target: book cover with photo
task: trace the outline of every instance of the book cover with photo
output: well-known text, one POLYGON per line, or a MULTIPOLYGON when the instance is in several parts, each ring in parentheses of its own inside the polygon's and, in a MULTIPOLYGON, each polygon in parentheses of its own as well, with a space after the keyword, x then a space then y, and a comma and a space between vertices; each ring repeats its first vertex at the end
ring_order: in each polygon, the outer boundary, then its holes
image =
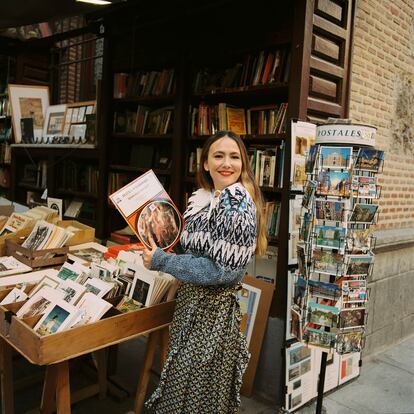
POLYGON ((152 238, 158 247, 164 250, 171 249, 178 242, 184 223, 182 216, 178 209, 152 170, 150 170, 139 177, 119 190, 109 196, 110 199, 143 244, 150 248, 150 239, 152 238))

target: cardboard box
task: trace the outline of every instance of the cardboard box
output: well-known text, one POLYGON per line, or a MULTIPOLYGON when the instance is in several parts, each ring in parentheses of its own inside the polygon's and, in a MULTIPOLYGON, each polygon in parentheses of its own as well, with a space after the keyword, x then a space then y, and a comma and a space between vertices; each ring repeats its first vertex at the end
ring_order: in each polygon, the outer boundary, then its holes
POLYGON ((93 242, 95 239, 95 229, 91 227, 79 222, 75 220, 64 220, 56 222, 56 225, 66 228, 70 226, 76 227, 81 230, 74 232, 73 237, 69 239, 65 246, 72 246, 89 242, 93 242))

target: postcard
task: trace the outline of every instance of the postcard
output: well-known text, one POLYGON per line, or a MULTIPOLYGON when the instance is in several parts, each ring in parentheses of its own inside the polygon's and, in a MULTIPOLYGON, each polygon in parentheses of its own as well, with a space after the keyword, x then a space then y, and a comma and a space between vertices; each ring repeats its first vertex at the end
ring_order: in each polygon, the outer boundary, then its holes
POLYGON ((349 171, 321 170, 318 175, 318 184, 317 193, 322 195, 333 196, 342 196, 346 197, 349 196, 350 190, 350 175, 349 171))
POLYGON ((85 274, 89 274, 90 270, 86 267, 76 262, 72 264, 68 262, 65 262, 62 266, 57 275, 57 277, 63 280, 65 280, 69 279, 81 283, 81 279, 83 279, 82 275, 85 274))
POLYGON ((317 181, 312 180, 308 180, 305 184, 304 189, 304 193, 302 201, 302 206, 308 209, 310 208, 312 200, 313 200, 316 190, 318 184, 317 181))
POLYGON ((308 152, 305 165, 305 173, 308 174, 313 174, 314 171, 316 166, 317 162, 319 147, 318 145, 311 145, 311 146, 308 152))
POLYGON ((2 305, 4 305, 17 302, 26 300, 28 297, 24 290, 17 287, 15 287, 6 295, 0 303, 2 305))
POLYGON ((352 147, 342 147, 320 146, 319 159, 320 168, 325 169, 350 169, 352 157, 352 147))
POLYGON ((374 255, 346 255, 346 267, 345 276, 365 276, 370 273, 371 267, 374 262, 374 255))
POLYGON ((49 286, 45 286, 37 292, 28 300, 24 303, 20 309, 16 313, 17 318, 25 318, 43 314, 48 306, 52 303, 58 300, 63 298, 63 292, 59 292, 49 286))
POLYGON ((315 199, 315 218, 318 220, 331 221, 342 222, 346 222, 345 212, 346 212, 346 201, 333 201, 325 199, 315 199))
POLYGON ((90 292, 99 297, 99 298, 103 298, 114 286, 114 283, 110 283, 108 282, 95 277, 91 277, 93 278, 88 278, 84 284, 85 288, 86 288, 86 292, 90 292))
POLYGON ((344 280, 341 285, 342 291, 342 301, 343 305, 359 303, 365 303, 368 299, 367 283, 365 279, 361 280, 344 280))
POLYGON ((0 277, 6 276, 8 275, 19 274, 29 272, 33 269, 32 268, 21 262, 12 256, 2 256, 4 257, 0 257, 0 277))
POLYGON ((60 281, 59 278, 57 281, 55 278, 46 275, 39 281, 38 282, 29 293, 29 297, 32 297, 37 292, 45 286, 48 286, 54 289, 59 285, 60 281))
POLYGON ((299 312, 292 308, 291 310, 290 331, 291 335, 296 338, 300 341, 302 340, 302 331, 303 329, 301 316, 300 312, 299 312))
POLYGON ((104 255, 108 249, 100 244, 93 242, 85 243, 78 245, 70 246, 69 250, 68 257, 73 260, 79 260, 86 263, 86 264, 91 263, 99 263, 103 260, 105 260, 104 255))
POLYGON ((362 348, 363 329, 359 328, 358 330, 346 332, 342 332, 338 333, 337 337, 336 350, 339 354, 344 354, 354 352, 360 352, 362 348))
POLYGON ((335 307, 321 304, 314 302, 309 302, 307 312, 308 318, 308 322, 318 325, 325 326, 331 328, 337 328, 339 320, 339 309, 335 307))
POLYGON ((304 241, 302 242, 308 243, 310 238, 311 228, 313 223, 313 219, 312 212, 308 211, 304 213, 302 224, 300 228, 299 236, 299 240, 304 241))
POLYGON ((304 339, 308 344, 310 346, 321 348, 325 350, 330 349, 335 345, 336 334, 331 332, 327 332, 323 330, 319 329, 312 328, 306 327, 304 334, 304 339))
POLYGON ((154 240, 157 246, 165 250, 172 248, 178 241, 184 224, 182 216, 152 170, 150 170, 111 195, 109 197, 141 242, 150 248, 150 239, 154 240))
POLYGON ((69 304, 63 300, 59 300, 51 304, 47 307, 43 316, 34 327, 33 330, 41 336, 52 334, 63 330, 69 327, 71 320, 76 316, 77 312, 77 308, 69 304))
POLYGON ((352 182, 351 186, 352 192, 352 196, 356 198, 368 198, 370 199, 377 198, 378 194, 376 182, 376 177, 358 176, 354 175, 352 178, 352 182))
POLYGON ((365 322, 365 308, 354 308, 350 309, 342 309, 340 313, 340 322, 339 326, 341 329, 354 328, 364 326, 365 322))
POLYGON ((39 250, 43 248, 48 241, 51 234, 55 226, 43 220, 36 221, 36 223, 32 231, 25 241, 23 242, 22 247, 24 247, 33 250, 39 250))
POLYGON ((110 303, 100 298, 91 292, 86 292, 79 301, 76 306, 78 313, 76 317, 71 322, 70 327, 73 328, 97 321, 101 319, 102 317, 112 306, 110 303))
POLYGON ((297 257, 298 269, 298 273, 306 277, 308 275, 307 262, 307 258, 305 253, 305 249, 302 245, 297 245, 297 257))
POLYGON ((384 155, 384 151, 371 148, 360 148, 355 162, 355 169, 365 170, 370 171, 378 172, 383 163, 384 155))
POLYGON ((371 233, 369 229, 354 229, 349 231, 348 232, 346 243, 346 247, 347 251, 351 254, 357 254, 361 253, 365 254, 369 252, 371 248, 371 243, 372 237, 371 233))
POLYGON ((367 223, 371 224, 373 221, 378 208, 378 205, 370 204, 356 203, 354 206, 350 219, 350 222, 359 223, 367 223))
POLYGON ((300 346, 296 347, 291 347, 287 349, 288 356, 289 360, 289 365, 292 366, 298 364, 307 359, 311 358, 311 349, 305 346, 300 346))
POLYGON ((257 312, 258 305, 260 300, 261 290, 245 283, 242 284, 242 289, 237 292, 238 297, 240 305, 240 309, 242 317, 240 328, 246 337, 247 341, 247 345, 249 346, 251 339, 255 321, 257 312))
POLYGON ((343 271, 343 255, 335 252, 331 250, 323 250, 315 249, 313 252, 313 271, 317 273, 323 273, 335 275, 342 275, 343 271))
POLYGON ((346 355, 340 357, 340 364, 339 384, 346 382, 355 377, 359 375, 359 365, 361 357, 360 353, 355 353, 346 355))
POLYGON ((290 206, 290 212, 289 216, 290 220, 289 231, 290 233, 294 232, 298 232, 301 226, 301 215, 302 211, 303 197, 299 195, 300 196, 295 196, 295 198, 289 200, 290 206))
POLYGON ((346 230, 344 227, 340 227, 323 225, 315 225, 314 229, 315 237, 315 241, 316 247, 327 248, 339 249, 343 249, 345 244, 345 238, 346 230))
POLYGON ((143 304, 132 299, 127 296, 124 296, 121 300, 116 306, 116 309, 120 311, 122 313, 126 313, 138 310, 142 308, 143 304))
POLYGON ((317 280, 308 280, 309 292, 310 296, 313 297, 322 298, 330 300, 338 300, 341 295, 341 289, 337 284, 333 283, 325 282, 317 280))
POLYGON ((86 290, 86 287, 70 279, 66 279, 68 280, 63 280, 56 289, 60 291, 64 292, 63 300, 68 303, 75 304, 86 290))
POLYGON ((301 277, 298 277, 295 284, 294 283, 293 301, 293 305, 296 305, 297 308, 301 309, 305 307, 306 301, 307 284, 307 280, 301 277))

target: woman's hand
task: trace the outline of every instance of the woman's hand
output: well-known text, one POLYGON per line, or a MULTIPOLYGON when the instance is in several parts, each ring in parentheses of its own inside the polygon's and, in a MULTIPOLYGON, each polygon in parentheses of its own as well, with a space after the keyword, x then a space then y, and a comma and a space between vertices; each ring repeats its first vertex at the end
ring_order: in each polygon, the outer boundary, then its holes
POLYGON ((142 256, 143 260, 143 265, 148 269, 150 269, 150 267, 152 260, 154 254, 157 248, 157 246, 151 236, 149 236, 149 243, 151 247, 151 249, 144 248, 142 256))

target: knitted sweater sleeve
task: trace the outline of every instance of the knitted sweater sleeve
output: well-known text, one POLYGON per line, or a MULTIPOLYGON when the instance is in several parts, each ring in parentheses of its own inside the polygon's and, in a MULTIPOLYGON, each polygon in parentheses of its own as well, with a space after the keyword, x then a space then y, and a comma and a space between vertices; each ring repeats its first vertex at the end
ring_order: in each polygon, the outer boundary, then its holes
POLYGON ((201 285, 225 285, 240 281, 244 274, 245 269, 255 250, 257 229, 255 205, 245 189, 240 186, 234 190, 225 189, 220 196, 220 200, 209 216, 212 243, 205 256, 197 256, 190 254, 174 255, 166 253, 160 249, 156 250, 151 263, 151 270, 159 270, 171 274, 182 282, 189 282, 201 285))

